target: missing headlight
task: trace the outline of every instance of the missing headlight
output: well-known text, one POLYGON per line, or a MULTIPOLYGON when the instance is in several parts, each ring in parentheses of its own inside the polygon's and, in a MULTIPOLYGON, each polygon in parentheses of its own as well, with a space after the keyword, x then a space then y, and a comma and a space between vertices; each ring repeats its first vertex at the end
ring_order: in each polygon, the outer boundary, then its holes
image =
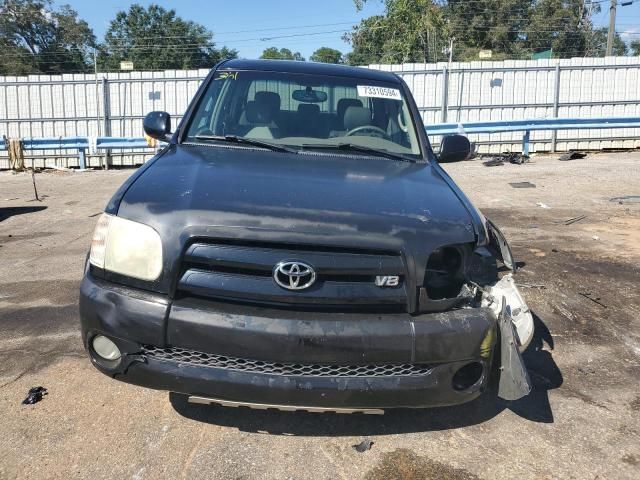
POLYGON ((454 298, 460 293, 461 289, 465 282, 464 267, 464 255, 461 247, 455 246, 446 246, 433 251, 428 260, 425 276, 424 287, 429 298, 435 300, 447 298, 454 298))

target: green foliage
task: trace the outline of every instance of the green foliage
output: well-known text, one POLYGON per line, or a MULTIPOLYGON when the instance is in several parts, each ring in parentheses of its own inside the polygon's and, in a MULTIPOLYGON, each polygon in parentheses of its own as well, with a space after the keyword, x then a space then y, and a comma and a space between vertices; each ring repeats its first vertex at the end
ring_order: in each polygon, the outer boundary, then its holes
POLYGON ((532 10, 528 25, 525 29, 526 40, 525 44, 529 51, 536 51, 552 49, 555 57, 563 57, 567 58, 579 56, 584 56, 588 49, 591 32, 590 23, 585 21, 584 0, 538 0, 532 10))
POLYGON ((260 58, 263 59, 291 60, 301 61, 305 61, 305 58, 298 52, 292 53, 292 51, 286 48, 282 48, 278 50, 277 47, 269 47, 264 50, 260 58))
POLYGON ((51 0, 0 0, 0 75, 19 75, 41 73, 51 74, 67 72, 81 72, 90 70, 93 64, 91 56, 95 45, 95 36, 86 22, 78 19, 77 13, 65 4, 55 11, 51 0))
MULTIPOLYGON (((385 15, 372 16, 362 21, 345 39, 351 42, 354 50, 347 57, 348 63, 352 64, 422 62, 428 62, 440 60, 446 56, 443 49, 447 42, 449 29, 445 21, 444 10, 432 0, 385 0, 385 15)), ((367 0, 363 0, 355 5, 361 8, 367 0)))
POLYGON ((630 43, 629 47, 633 56, 640 56, 640 40, 635 40, 630 43))
MULTIPOLYGON (((384 15, 372 16, 361 21, 345 39, 352 44, 353 51, 347 55, 347 62, 353 64, 431 62, 447 60, 449 40, 454 39, 453 59, 457 61, 478 60, 479 50, 492 50, 492 60, 530 58, 532 53, 553 49, 553 57, 564 58, 589 55, 594 56, 604 55, 602 35, 606 46, 606 30, 592 28, 591 15, 599 11, 599 4, 593 4, 590 12, 582 0, 353 0, 357 9, 362 9, 365 3, 376 1, 385 5, 384 15)), ((614 44, 614 55, 624 55, 627 48, 617 35, 614 44)))
POLYGON ((119 11, 111 22, 105 35, 105 41, 100 50, 100 67, 109 70, 118 70, 121 61, 132 61, 136 70, 178 69, 210 68, 222 59, 237 57, 237 51, 224 47, 216 50, 212 33, 203 26, 194 22, 184 20, 176 15, 175 10, 167 10, 160 6, 152 4, 147 8, 135 3, 127 12, 119 11))
POLYGON ((523 41, 521 32, 528 26, 533 5, 531 0, 489 0, 468 2, 463 0, 450 0, 443 8, 452 35, 455 39, 454 54, 454 59, 466 61, 478 59, 478 51, 483 50, 489 50, 493 52, 492 60, 499 60, 505 58, 518 58, 524 55, 526 47, 523 41))
MULTIPOLYGON (((588 56, 602 57, 606 55, 606 49, 608 32, 606 28, 601 28, 593 31, 591 36, 589 39, 588 56)), ((617 56, 622 56, 628 54, 628 47, 618 33, 614 37, 612 52, 612 55, 617 56)))
POLYGON ((318 49, 311 55, 310 60, 314 62, 329 63, 338 64, 343 62, 343 54, 338 50, 327 47, 322 47, 318 49))

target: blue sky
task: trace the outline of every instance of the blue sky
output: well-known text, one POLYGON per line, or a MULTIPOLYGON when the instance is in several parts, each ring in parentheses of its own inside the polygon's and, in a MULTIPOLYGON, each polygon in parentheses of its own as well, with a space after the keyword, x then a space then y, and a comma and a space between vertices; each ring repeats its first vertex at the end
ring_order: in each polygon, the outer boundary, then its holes
MULTIPOLYGON (((363 18, 379 13, 383 10, 382 2, 370 1, 362 12, 357 12, 352 0, 324 0, 315 2, 296 0, 179 0, 159 0, 153 1, 141 0, 136 2, 145 5, 156 3, 169 9, 173 8, 183 18, 201 23, 214 33, 214 38, 218 46, 225 45, 238 49, 241 57, 256 58, 269 46, 285 47, 300 52, 307 58, 320 46, 327 46, 346 52, 350 50, 350 46, 341 40, 342 34, 363 18), (266 40, 261 39, 291 35, 298 35, 302 33, 308 35, 266 40)), ((110 21, 119 10, 126 10, 132 2, 120 0, 57 0, 57 4, 70 4, 92 28, 100 41, 110 21)), ((640 0, 635 0, 631 6, 618 6, 617 31, 631 33, 623 36, 626 40, 635 39, 640 40, 640 0)), ((608 1, 601 1, 602 11, 594 18, 596 25, 608 25, 608 1)))
POLYGON ((119 10, 127 10, 131 2, 146 5, 156 3, 168 9, 175 9, 179 16, 202 24, 214 33, 214 40, 218 46, 226 45, 239 51, 242 58, 258 58, 264 49, 270 46, 284 47, 301 52, 307 59, 319 46, 327 46, 345 52, 350 50, 350 46, 341 39, 343 33, 350 30, 352 24, 358 23, 361 19, 383 11, 382 3, 372 2, 361 12, 357 12, 352 0, 323 0, 318 2, 287 0, 205 0, 165 0, 128 2, 121 0, 57 0, 56 4, 69 4, 79 13, 80 17, 87 21, 100 41, 110 22, 119 10), (313 35, 265 40, 260 39, 301 33, 313 35), (239 31, 254 30, 250 32, 239 31))

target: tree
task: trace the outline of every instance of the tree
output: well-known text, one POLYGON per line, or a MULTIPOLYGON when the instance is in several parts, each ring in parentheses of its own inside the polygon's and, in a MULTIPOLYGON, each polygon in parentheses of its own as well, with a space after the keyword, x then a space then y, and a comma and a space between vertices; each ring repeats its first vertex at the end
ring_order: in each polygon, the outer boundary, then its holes
POLYGON ((524 56, 523 30, 527 27, 533 9, 532 0, 484 0, 471 2, 463 0, 449 0, 443 8, 451 36, 455 38, 454 53, 454 59, 466 61, 478 59, 479 50, 492 50, 492 59, 517 58, 524 56))
POLYGON ((555 57, 566 58, 581 56, 585 56, 589 49, 589 39, 592 34, 592 26, 583 0, 537 0, 524 30, 526 36, 525 45, 530 52, 552 49, 555 57))
POLYGON ((629 46, 631 50, 633 56, 640 56, 640 40, 635 40, 631 42, 629 46))
POLYGON ((345 63, 352 65, 366 65, 378 63, 382 60, 386 40, 386 36, 379 33, 385 30, 387 23, 386 17, 382 15, 377 15, 363 19, 358 26, 354 27, 352 32, 343 36, 343 40, 352 44, 352 51, 345 56, 345 63))
POLYGON ((128 11, 117 12, 115 19, 111 21, 106 33, 104 42, 101 46, 100 67, 117 71, 122 61, 132 61, 136 70, 181 69, 209 68, 223 59, 237 57, 237 51, 226 47, 217 50, 213 41, 213 34, 201 25, 178 17, 175 10, 168 10, 152 3, 147 9, 139 4, 133 4, 128 11))
POLYGON ((305 61, 305 58, 298 52, 292 53, 292 51, 286 48, 282 48, 278 50, 277 47, 269 47, 264 50, 260 58, 263 59, 291 60, 301 61, 305 61))
MULTIPOLYGON (((530 58, 532 53, 553 49, 553 57, 565 58, 574 56, 603 55, 604 51, 599 47, 602 31, 593 29, 591 16, 600 10, 599 3, 588 3, 582 0, 353 0, 359 10, 367 2, 377 1, 385 4, 384 14, 370 17, 361 21, 345 39, 352 44, 353 50, 347 57, 348 62, 354 64, 419 62, 434 62, 448 59, 448 45, 450 40, 454 41, 453 60, 477 60, 479 50, 492 50, 492 59, 521 58, 530 58)), ((624 54, 625 49, 621 41, 617 40, 614 49, 617 54, 624 54)))
MULTIPOLYGON (((352 44, 353 50, 346 58, 349 64, 422 62, 436 61, 444 57, 443 49, 449 38, 449 30, 445 22, 444 9, 432 0, 385 0, 385 14, 366 18, 344 38, 352 44)), ((356 0, 356 8, 361 8, 367 0, 356 0)))
POLYGON ((53 9, 52 0, 0 0, 0 74, 12 74, 82 72, 92 69, 92 55, 96 44, 94 34, 86 22, 78 19, 77 12, 65 4, 57 10, 53 9))
MULTIPOLYGON (((602 57, 606 55, 606 49, 608 32, 607 28, 601 28, 592 31, 590 36, 588 38, 588 56, 598 57, 602 57)), ((618 33, 616 33, 614 37, 612 52, 612 55, 617 56, 623 56, 627 54, 628 50, 627 46, 618 33)))
POLYGON ((322 47, 318 49, 311 55, 310 60, 314 62, 329 63, 338 64, 343 62, 343 57, 342 53, 338 50, 327 47, 322 47))

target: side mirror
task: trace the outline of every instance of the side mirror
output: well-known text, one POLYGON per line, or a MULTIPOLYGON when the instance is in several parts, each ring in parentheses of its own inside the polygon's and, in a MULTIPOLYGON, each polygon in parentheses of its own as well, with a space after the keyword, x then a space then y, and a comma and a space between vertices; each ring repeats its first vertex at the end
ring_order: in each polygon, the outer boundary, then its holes
POLYGON ((440 163, 447 163, 461 161, 469 157, 471 150, 471 144, 466 136, 454 134, 456 135, 449 135, 442 138, 440 149, 440 153, 438 158, 440 163))
POLYGON ((171 135, 171 117, 167 112, 155 111, 147 114, 143 122, 143 128, 145 133, 150 137, 165 142, 169 142, 171 135))

